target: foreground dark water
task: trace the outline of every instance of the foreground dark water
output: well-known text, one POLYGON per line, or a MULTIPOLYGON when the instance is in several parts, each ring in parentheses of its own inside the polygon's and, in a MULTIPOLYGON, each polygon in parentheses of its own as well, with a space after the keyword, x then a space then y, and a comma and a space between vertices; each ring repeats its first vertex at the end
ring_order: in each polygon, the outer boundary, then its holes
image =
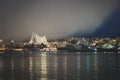
POLYGON ((37 52, 36 54, 35 52, 29 53, 19 53, 15 52, 17 53, 13 53, 1 54, 0 57, 0 80, 120 80, 120 54, 118 53, 79 53, 71 52, 53 53, 37 52))

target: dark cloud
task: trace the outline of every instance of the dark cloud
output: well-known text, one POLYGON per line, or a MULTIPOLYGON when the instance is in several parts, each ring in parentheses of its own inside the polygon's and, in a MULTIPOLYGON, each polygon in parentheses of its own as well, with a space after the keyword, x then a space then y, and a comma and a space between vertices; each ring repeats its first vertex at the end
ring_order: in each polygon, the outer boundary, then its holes
POLYGON ((1 34, 0 38, 7 39, 17 39, 15 40, 22 39, 20 40, 30 37, 30 36, 32 32, 36 32, 41 35, 45 35, 50 39, 55 39, 65 37, 73 34, 79 31, 81 33, 91 33, 95 31, 104 21, 113 11, 117 6, 119 3, 119 1, 117 0, 2 0, 0 2, 0 36, 1 34))

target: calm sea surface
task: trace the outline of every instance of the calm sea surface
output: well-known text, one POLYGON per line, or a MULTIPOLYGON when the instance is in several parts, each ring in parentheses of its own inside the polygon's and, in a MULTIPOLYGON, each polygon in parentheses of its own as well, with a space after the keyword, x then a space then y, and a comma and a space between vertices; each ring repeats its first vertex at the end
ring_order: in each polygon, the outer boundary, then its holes
POLYGON ((8 52, 10 53, 2 54, 1 52, 0 57, 0 80, 120 80, 120 54, 118 53, 87 53, 69 52, 59 52, 55 53, 37 52, 25 52, 27 53, 19 52, 8 52))

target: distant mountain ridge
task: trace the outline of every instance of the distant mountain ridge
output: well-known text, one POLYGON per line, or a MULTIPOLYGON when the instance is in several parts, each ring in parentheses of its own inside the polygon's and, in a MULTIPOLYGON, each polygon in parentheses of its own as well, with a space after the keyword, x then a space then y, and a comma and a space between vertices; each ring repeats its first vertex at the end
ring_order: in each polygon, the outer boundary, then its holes
POLYGON ((86 33, 85 35, 84 33, 82 34, 78 33, 80 32, 73 34, 73 36, 77 36, 88 37, 120 37, 120 9, 117 9, 114 13, 113 12, 107 20, 106 18, 106 21, 101 25, 100 26, 98 29, 95 29, 97 30, 92 33, 88 34, 86 33))

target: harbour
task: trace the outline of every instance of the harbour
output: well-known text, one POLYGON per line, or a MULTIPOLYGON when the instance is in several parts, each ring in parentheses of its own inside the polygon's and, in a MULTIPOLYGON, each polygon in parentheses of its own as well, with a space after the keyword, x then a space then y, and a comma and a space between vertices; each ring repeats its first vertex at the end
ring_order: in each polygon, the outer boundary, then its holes
POLYGON ((0 0, 0 80, 120 80, 120 0, 0 0))

